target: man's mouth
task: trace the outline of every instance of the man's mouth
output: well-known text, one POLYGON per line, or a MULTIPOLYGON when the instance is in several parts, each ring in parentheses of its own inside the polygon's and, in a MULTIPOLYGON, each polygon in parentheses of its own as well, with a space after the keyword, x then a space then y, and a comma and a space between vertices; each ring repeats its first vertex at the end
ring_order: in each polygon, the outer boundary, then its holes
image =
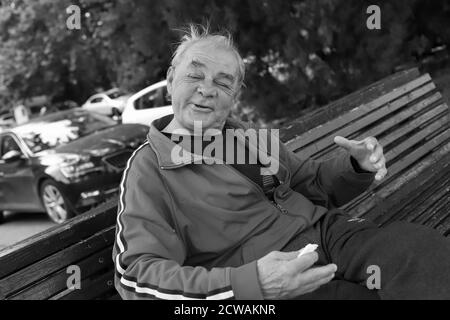
POLYGON ((213 108, 205 105, 197 104, 193 104, 195 109, 201 111, 213 111, 213 108))

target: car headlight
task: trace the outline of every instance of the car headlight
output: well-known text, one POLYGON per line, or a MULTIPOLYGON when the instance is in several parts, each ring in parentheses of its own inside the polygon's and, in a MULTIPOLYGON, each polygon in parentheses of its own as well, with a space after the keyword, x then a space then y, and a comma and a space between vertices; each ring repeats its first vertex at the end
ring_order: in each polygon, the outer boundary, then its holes
POLYGON ((72 164, 66 164, 61 166, 60 169, 63 175, 67 178, 76 178, 101 168, 96 168, 94 163, 92 162, 82 162, 84 163, 72 164))

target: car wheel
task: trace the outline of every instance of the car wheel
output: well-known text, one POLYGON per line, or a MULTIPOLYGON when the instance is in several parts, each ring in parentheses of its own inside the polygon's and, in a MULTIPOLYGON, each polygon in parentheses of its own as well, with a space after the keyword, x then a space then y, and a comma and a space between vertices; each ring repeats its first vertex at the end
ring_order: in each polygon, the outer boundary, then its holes
POLYGON ((47 213, 51 220, 59 224, 64 222, 74 216, 74 212, 70 207, 70 205, 68 201, 60 190, 56 183, 50 180, 46 180, 41 186, 40 191, 40 195, 42 203, 47 213))
POLYGON ((0 223, 1 225, 4 221, 4 212, 2 211, 0 211, 0 223))

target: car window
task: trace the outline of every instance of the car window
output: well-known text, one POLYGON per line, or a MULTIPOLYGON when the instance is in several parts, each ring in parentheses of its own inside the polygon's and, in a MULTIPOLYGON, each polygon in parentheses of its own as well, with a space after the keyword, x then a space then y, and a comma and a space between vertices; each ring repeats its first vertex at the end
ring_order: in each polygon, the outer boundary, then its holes
POLYGON ((21 152, 21 150, 19 146, 12 136, 8 135, 4 135, 1 140, 0 157, 3 157, 7 152, 15 150, 21 152))
POLYGON ((125 95, 126 94, 122 91, 118 90, 113 92, 109 94, 108 93, 108 97, 112 99, 115 99, 121 96, 125 95))
POLYGON ((102 97, 97 97, 92 99, 91 98, 90 103, 98 103, 104 100, 103 99, 102 97))
POLYGON ((93 132, 105 129, 109 127, 117 125, 117 123, 107 117, 102 116, 92 112, 88 112, 84 110, 75 110, 73 111, 61 112, 56 114, 47 116, 37 120, 15 128, 16 133, 20 136, 33 153, 36 153, 47 149, 54 148, 88 135, 93 132))
POLYGON ((160 107, 170 105, 170 103, 167 98, 167 90, 166 86, 164 86, 157 89, 151 91, 139 98, 134 102, 135 109, 140 110, 160 107))

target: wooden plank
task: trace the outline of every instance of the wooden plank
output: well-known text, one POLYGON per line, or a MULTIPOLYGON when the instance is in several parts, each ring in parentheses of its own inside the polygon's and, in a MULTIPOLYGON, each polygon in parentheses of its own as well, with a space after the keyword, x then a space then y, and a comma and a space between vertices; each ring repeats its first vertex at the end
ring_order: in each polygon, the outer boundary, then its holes
POLYGON ((424 213, 420 218, 411 222, 414 222, 422 224, 426 226, 433 227, 433 228, 438 225, 445 220, 450 213, 448 209, 450 205, 450 197, 448 193, 435 201, 424 213))
POLYGON ((94 277, 85 280, 80 290, 67 290, 62 292, 55 296, 50 298, 50 300, 89 300, 94 299, 107 294, 115 295, 116 291, 114 285, 114 275, 113 270, 107 270, 106 272, 94 277))
MULTIPOLYGON (((309 156, 329 147, 334 144, 332 137, 338 135, 346 137, 369 126, 383 118, 407 105, 411 100, 410 94, 407 96, 403 97, 370 113, 367 109, 369 105, 363 107, 357 110, 357 111, 363 115, 357 119, 351 120, 345 119, 345 115, 338 119, 340 123, 338 128, 336 123, 328 123, 322 127, 325 129, 329 126, 333 128, 320 137, 311 132, 309 137, 299 137, 297 147, 302 147, 302 154, 309 156)), ((427 92, 432 91, 431 87, 435 85, 432 83, 411 93, 411 96, 416 99, 422 96, 427 92)))
POLYGON ((431 194, 421 205, 416 207, 415 210, 411 211, 409 215, 405 215, 400 219, 420 224, 424 224, 428 220, 442 207, 448 199, 447 195, 446 197, 445 187, 449 180, 443 181, 438 185, 441 189, 436 188, 434 193, 431 194))
MULTIPOLYGON (((431 135, 441 128, 440 122, 435 122, 424 130, 419 132, 405 140, 399 145, 385 153, 386 161, 387 163, 388 173, 383 180, 384 181, 378 182, 376 180, 369 190, 357 197, 348 204, 345 205, 344 210, 351 210, 365 200, 366 198, 371 197, 369 193, 374 192, 382 188, 392 191, 387 185, 397 178, 396 175, 421 157, 435 147, 450 138, 450 129, 438 136, 439 138, 430 139, 431 143, 426 143, 425 138, 429 135, 431 135), (413 151, 406 157, 404 157, 398 161, 394 161, 398 155, 419 143, 423 144, 413 151)), ((387 137, 385 140, 381 139, 382 146, 388 144, 387 137)), ((403 184, 408 180, 402 178, 403 184)))
MULTIPOLYGON (((364 110, 370 108, 370 104, 360 108, 356 111, 364 115, 356 119, 348 119, 344 116, 338 119, 340 123, 339 128, 337 123, 330 123, 330 127, 334 128, 320 138, 312 133, 309 137, 302 137, 298 140, 301 142, 302 154, 311 155, 324 149, 329 147, 334 143, 332 137, 338 135, 346 137, 376 122, 390 114, 402 108, 409 103, 413 99, 417 99, 433 89, 435 85, 431 83, 424 87, 412 92, 412 93, 382 107, 375 111, 371 112, 364 110)), ((355 110, 350 113, 357 113, 355 110)))
MULTIPOLYGON (((445 206, 434 214, 431 218, 426 221, 425 221, 424 225, 428 226, 432 228, 435 228, 448 218, 450 217, 450 197, 448 193, 445 202, 445 206)), ((446 190, 449 191, 450 191, 450 190, 446 190)))
POLYGON ((76 217, 65 223, 54 227, 26 240, 22 241, 15 245, 6 248, 0 251, 0 279, 15 271, 42 259, 73 244, 94 234, 109 226, 115 225, 116 221, 117 207, 117 199, 113 199, 108 202, 91 211, 76 217))
MULTIPOLYGON (((392 190, 397 190, 410 179, 420 173, 423 168, 437 160, 436 159, 437 155, 442 156, 450 151, 450 143, 447 143, 442 149, 417 164, 417 166, 413 169, 417 171, 408 170, 398 177, 395 177, 397 173, 412 165, 421 158, 428 152, 426 148, 419 148, 410 154, 410 156, 405 160, 408 162, 403 162, 403 166, 392 167, 388 168, 389 174, 380 182, 374 182, 370 190, 371 193, 384 188, 389 184, 393 185, 392 190)), ((359 206, 364 199, 370 197, 370 196, 367 192, 362 194, 344 206, 345 211, 346 210, 352 211, 354 207, 359 206)), ((432 145, 440 145, 441 140, 446 140, 442 135, 438 141, 432 141, 432 145)))
POLYGON ((416 210, 421 210, 422 207, 429 207, 429 203, 432 195, 442 189, 442 185, 446 183, 450 176, 450 166, 448 162, 450 157, 445 157, 427 168, 416 177, 410 181, 407 185, 403 186, 401 190, 398 194, 394 194, 389 201, 392 205, 384 209, 384 214, 374 221, 381 225, 385 225, 390 223, 395 220, 400 220, 416 210), (439 180, 443 174, 444 178, 445 179, 439 180))
MULTIPOLYGON (((448 106, 444 104, 440 104, 429 109, 429 104, 436 102, 436 98, 442 96, 439 94, 431 96, 430 100, 426 99, 415 105, 403 111, 394 117, 388 117, 383 122, 362 131, 357 131, 347 135, 347 139, 361 140, 369 136, 373 136, 378 138, 388 132, 390 140, 395 141, 392 137, 392 132, 395 132, 406 126, 411 131, 422 126, 430 121, 434 121, 434 119, 448 113, 448 106), (424 114, 423 109, 428 109, 424 114)), ((333 142, 334 135, 329 138, 332 143, 327 147, 309 156, 314 159, 328 159, 334 157, 341 148, 333 142)), ((389 149, 390 141, 384 140, 383 147, 385 150, 389 149)), ((303 151, 301 151, 302 156, 304 156, 303 151)))
POLYGON ((449 237, 450 235, 450 216, 447 216, 445 220, 443 221, 438 225, 437 225, 435 229, 438 230, 439 233, 446 237, 449 237))
MULTIPOLYGON (((381 183, 374 182, 375 186, 370 190, 369 194, 364 194, 352 201, 347 209, 352 214, 359 215, 363 213, 367 214, 375 203, 369 204, 377 198, 378 205, 382 205, 383 200, 392 193, 396 192, 408 182, 408 180, 416 176, 428 164, 433 161, 433 156, 425 161, 418 163, 417 172, 412 169, 407 170, 403 175, 395 176, 396 171, 401 172, 399 167, 394 169, 396 170, 392 173, 393 169, 391 167, 391 176, 395 177, 395 179, 391 177, 381 183), (367 207, 361 204, 368 198, 372 199, 366 202, 367 207), (372 194, 376 194, 376 198, 372 197, 372 194)), ((420 149, 413 154, 403 168, 407 168, 423 156, 427 152, 420 149)), ((448 150, 450 148, 448 145, 443 148, 448 150)))
POLYGON ((305 110, 301 116, 284 126, 280 131, 280 137, 283 142, 291 140, 305 132, 326 122, 356 107, 367 103, 419 77, 420 74, 417 68, 407 70, 391 75, 365 87, 328 104, 319 108, 305 110))
MULTIPOLYGON (((7 299, 16 300, 43 300, 55 295, 60 292, 68 288, 66 283, 68 276, 65 269, 64 269, 50 275, 34 285, 26 288, 15 294, 7 297, 7 299)), ((113 269, 113 262, 111 258, 112 250, 112 246, 108 246, 100 251, 77 263, 81 270, 82 286, 83 284, 83 279, 88 278, 102 269, 113 269)))
POLYGON ((22 269, 18 270, 12 274, 0 280, 0 300, 28 285, 38 281, 50 274, 59 270, 64 269, 71 264, 75 264, 82 259, 107 246, 111 246, 114 241, 115 227, 111 227, 106 230, 98 233, 72 246, 59 251, 52 255, 22 269))
MULTIPOLYGON (((410 136, 405 140, 395 147, 390 149, 386 153, 385 151, 385 156, 387 163, 393 162, 394 159, 409 149, 419 144, 423 143, 431 136, 442 130, 446 123, 447 123, 447 119, 441 117, 440 119, 430 124, 426 127, 419 131, 414 132, 414 134, 410 136)), ((416 130, 410 128, 412 127, 406 126, 401 128, 396 132, 391 133, 386 139, 380 139, 383 141, 383 145, 388 145, 393 142, 398 140, 400 137, 405 136, 416 130)), ((391 165, 391 168, 395 166, 401 166, 401 161, 397 161, 394 165, 391 165)), ((433 144, 429 144, 429 150, 435 147, 433 144)), ((447 136, 450 137, 450 134, 447 136)))
POLYGON ((358 107, 345 114, 338 117, 324 124, 312 129, 296 138, 287 142, 286 144, 290 150, 296 150, 300 148, 304 148, 309 144, 325 136, 330 134, 330 132, 335 132, 349 123, 355 121, 361 117, 365 117, 378 109, 384 105, 406 94, 405 96, 393 102, 384 110, 395 110, 414 100, 435 89, 434 83, 429 83, 422 87, 419 86, 431 80, 428 74, 427 74, 398 89, 369 103, 358 107))
POLYGON ((417 164, 409 170, 405 177, 397 178, 397 182, 402 185, 390 196, 389 200, 378 204, 378 206, 369 211, 365 215, 366 217, 375 221, 381 225, 385 225, 395 219, 398 214, 402 214, 403 211, 409 212, 413 211, 416 206, 414 199, 420 199, 425 190, 432 189, 438 176, 443 173, 450 171, 449 161, 450 159, 450 153, 447 153, 435 162, 432 158, 428 158, 424 161, 417 164), (403 183, 406 179, 407 183, 403 183))
MULTIPOLYGON (((377 186, 376 183, 374 188, 358 197, 344 206, 342 208, 350 214, 350 215, 359 217, 370 212, 374 207, 378 206, 382 207, 387 197, 395 192, 406 183, 414 177, 416 176, 428 166, 435 162, 440 158, 449 153, 450 149, 450 142, 446 142, 441 148, 418 163, 417 166, 410 169, 395 179, 388 179, 377 186)), ((450 130, 447 130, 412 152, 404 160, 401 165, 388 169, 392 173, 388 176, 396 175, 415 163, 429 152, 429 145, 438 146, 447 141, 450 130)))

